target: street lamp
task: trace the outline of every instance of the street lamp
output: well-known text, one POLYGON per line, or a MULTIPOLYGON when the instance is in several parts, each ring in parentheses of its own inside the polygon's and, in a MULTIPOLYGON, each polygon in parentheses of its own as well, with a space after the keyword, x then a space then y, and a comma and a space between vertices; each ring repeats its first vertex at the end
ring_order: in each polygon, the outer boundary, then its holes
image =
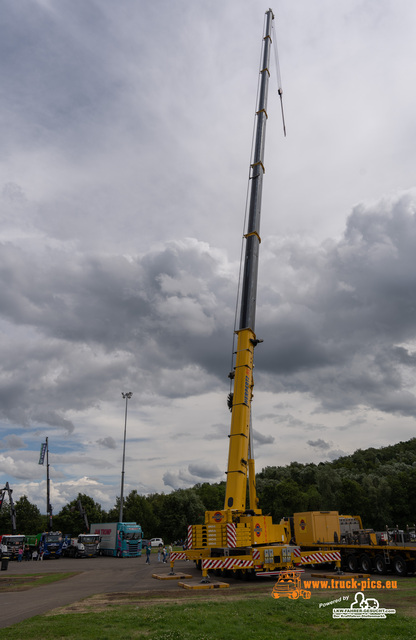
POLYGON ((126 400, 125 407, 125 416, 124 431, 123 452, 122 463, 121 482, 120 503, 119 518, 119 522, 123 522, 123 501, 124 483, 124 479, 125 455, 126 437, 127 415, 127 411, 128 401, 133 396, 132 392, 122 393, 122 397, 126 400))

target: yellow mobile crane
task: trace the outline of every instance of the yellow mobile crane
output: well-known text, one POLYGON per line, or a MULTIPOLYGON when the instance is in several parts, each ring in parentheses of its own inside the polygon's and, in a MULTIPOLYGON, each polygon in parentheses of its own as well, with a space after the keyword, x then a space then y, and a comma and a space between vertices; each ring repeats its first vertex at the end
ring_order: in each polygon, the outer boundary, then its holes
MULTIPOLYGON (((255 481, 254 460, 250 453, 251 447, 250 420, 253 385, 253 356, 255 346, 260 342, 255 333, 255 320, 260 233, 261 202, 264 167, 265 133, 267 117, 267 103, 272 25, 275 16, 270 8, 265 16, 253 152, 250 168, 247 229, 245 235, 245 256, 240 308, 239 326, 236 331, 237 341, 234 369, 230 375, 235 387, 229 397, 229 405, 232 411, 225 501, 223 510, 206 511, 204 525, 192 525, 188 526, 187 551, 180 554, 171 554, 171 566, 173 571, 175 559, 185 558, 195 561, 202 570, 204 579, 208 579, 208 570, 243 572, 250 574, 273 574, 280 570, 294 567, 294 556, 296 552, 296 564, 302 563, 300 548, 289 544, 290 530, 288 523, 274 524, 270 515, 263 515, 257 504, 255 481), (247 492, 247 477, 249 481, 249 509, 246 504, 247 492)), ((283 91, 279 88, 280 100, 283 91)))

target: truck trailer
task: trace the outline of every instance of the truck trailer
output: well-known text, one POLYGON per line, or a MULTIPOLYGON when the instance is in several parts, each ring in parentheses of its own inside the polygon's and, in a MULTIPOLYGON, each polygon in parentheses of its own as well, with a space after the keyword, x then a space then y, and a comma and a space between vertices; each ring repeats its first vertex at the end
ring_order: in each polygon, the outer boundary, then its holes
POLYGON ((288 529, 295 544, 300 548, 305 562, 313 564, 320 553, 327 553, 336 552, 340 554, 341 560, 341 568, 345 571, 384 574, 392 572, 399 576, 416 573, 416 532, 414 527, 403 530, 388 527, 383 531, 376 531, 364 528, 360 516, 343 515, 335 511, 296 512, 293 517, 285 518, 281 521, 288 529), (309 557, 304 555, 310 553, 309 557))
POLYGON ((127 523, 116 522, 118 523, 93 523, 90 527, 90 533, 100 537, 100 554, 118 557, 134 557, 141 556, 142 546, 142 530, 140 525, 133 522, 127 523))

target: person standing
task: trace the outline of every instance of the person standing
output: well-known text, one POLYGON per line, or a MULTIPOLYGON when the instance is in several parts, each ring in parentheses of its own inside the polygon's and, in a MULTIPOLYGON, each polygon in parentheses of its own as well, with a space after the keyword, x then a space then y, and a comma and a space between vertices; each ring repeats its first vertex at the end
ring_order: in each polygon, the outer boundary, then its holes
POLYGON ((151 545, 149 541, 146 547, 146 564, 150 564, 150 563, 151 545))
POLYGON ((21 562, 22 561, 24 550, 23 552, 23 547, 19 547, 18 554, 18 562, 21 562))

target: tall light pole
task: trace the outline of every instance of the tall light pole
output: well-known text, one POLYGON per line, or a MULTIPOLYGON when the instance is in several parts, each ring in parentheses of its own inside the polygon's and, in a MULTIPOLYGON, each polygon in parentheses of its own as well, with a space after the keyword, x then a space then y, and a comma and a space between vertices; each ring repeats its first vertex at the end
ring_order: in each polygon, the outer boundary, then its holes
POLYGON ((52 506, 50 503, 50 488, 49 465, 49 456, 48 441, 48 437, 46 437, 45 443, 42 443, 40 451, 39 465, 44 465, 45 454, 46 454, 47 468, 47 526, 49 532, 51 532, 53 527, 52 522, 52 506))
POLYGON ((125 401, 125 416, 124 431, 123 452, 122 463, 121 482, 120 503, 119 518, 119 522, 123 522, 123 504, 124 482, 124 477, 125 457, 126 435, 127 417, 127 413, 128 401, 133 396, 132 392, 128 392, 126 393, 122 392, 122 396, 125 401))

